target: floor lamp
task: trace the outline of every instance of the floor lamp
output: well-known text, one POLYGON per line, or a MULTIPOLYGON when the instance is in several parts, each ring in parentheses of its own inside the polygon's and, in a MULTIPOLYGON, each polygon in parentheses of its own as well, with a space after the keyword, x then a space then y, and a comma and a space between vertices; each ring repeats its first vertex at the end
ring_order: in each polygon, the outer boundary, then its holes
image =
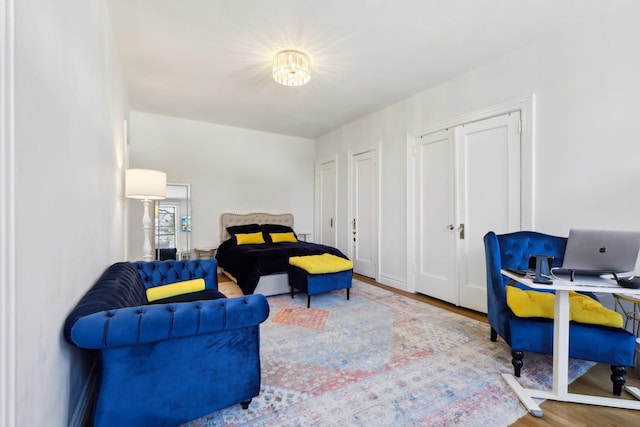
POLYGON ((142 200, 144 207, 144 212, 142 221, 144 234, 143 253, 143 261, 152 261, 150 237, 151 222, 149 212, 149 204, 151 200, 158 200, 166 198, 166 173, 158 171, 145 169, 129 169, 126 171, 125 192, 125 197, 142 200))

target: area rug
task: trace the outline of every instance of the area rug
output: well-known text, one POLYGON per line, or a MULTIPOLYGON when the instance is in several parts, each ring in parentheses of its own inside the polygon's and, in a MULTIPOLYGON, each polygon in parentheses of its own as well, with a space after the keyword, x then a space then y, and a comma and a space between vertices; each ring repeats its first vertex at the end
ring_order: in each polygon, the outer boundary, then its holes
MULTIPOLYGON (((362 282, 354 280, 350 300, 346 301, 345 290, 312 296, 310 309, 306 308, 306 295, 297 293, 294 299, 287 295, 269 297, 271 314, 261 327, 262 390, 245 411, 237 404, 188 423, 187 427, 240 426, 508 426, 527 412, 499 374, 512 372, 510 349, 503 341, 490 342, 489 325, 362 282)), ((552 357, 526 353, 522 376, 518 381, 525 387, 551 388, 552 357)), ((594 364, 570 359, 570 380, 575 379, 594 364)))

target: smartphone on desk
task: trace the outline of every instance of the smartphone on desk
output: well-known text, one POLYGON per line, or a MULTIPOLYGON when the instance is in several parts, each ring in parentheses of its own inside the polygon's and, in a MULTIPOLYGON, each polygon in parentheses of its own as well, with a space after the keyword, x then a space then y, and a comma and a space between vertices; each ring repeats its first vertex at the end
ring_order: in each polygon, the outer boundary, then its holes
POLYGON ((504 270, 512 273, 516 275, 521 276, 523 277, 527 275, 528 271, 526 270, 517 269, 508 267, 505 267, 504 270))

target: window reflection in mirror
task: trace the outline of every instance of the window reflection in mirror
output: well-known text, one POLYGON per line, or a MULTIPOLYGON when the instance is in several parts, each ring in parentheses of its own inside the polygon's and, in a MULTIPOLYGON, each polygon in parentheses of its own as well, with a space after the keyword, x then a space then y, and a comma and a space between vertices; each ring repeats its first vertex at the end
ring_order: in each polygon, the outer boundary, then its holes
POLYGON ((156 201, 155 208, 155 237, 156 259, 162 260, 171 259, 186 259, 190 258, 191 248, 191 199, 190 184, 167 183, 166 199, 156 201))

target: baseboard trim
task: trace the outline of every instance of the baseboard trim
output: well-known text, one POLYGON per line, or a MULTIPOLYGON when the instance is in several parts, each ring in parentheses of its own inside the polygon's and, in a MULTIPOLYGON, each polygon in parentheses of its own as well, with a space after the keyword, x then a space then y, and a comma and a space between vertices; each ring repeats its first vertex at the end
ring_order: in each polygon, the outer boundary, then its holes
POLYGON ((94 360, 91 366, 89 373, 81 394, 73 412, 73 414, 68 427, 83 427, 92 425, 91 421, 92 409, 95 398, 97 383, 97 360, 94 360))
POLYGON ((406 279, 388 274, 380 273, 379 283, 396 288, 403 291, 407 291, 407 283, 406 279))

